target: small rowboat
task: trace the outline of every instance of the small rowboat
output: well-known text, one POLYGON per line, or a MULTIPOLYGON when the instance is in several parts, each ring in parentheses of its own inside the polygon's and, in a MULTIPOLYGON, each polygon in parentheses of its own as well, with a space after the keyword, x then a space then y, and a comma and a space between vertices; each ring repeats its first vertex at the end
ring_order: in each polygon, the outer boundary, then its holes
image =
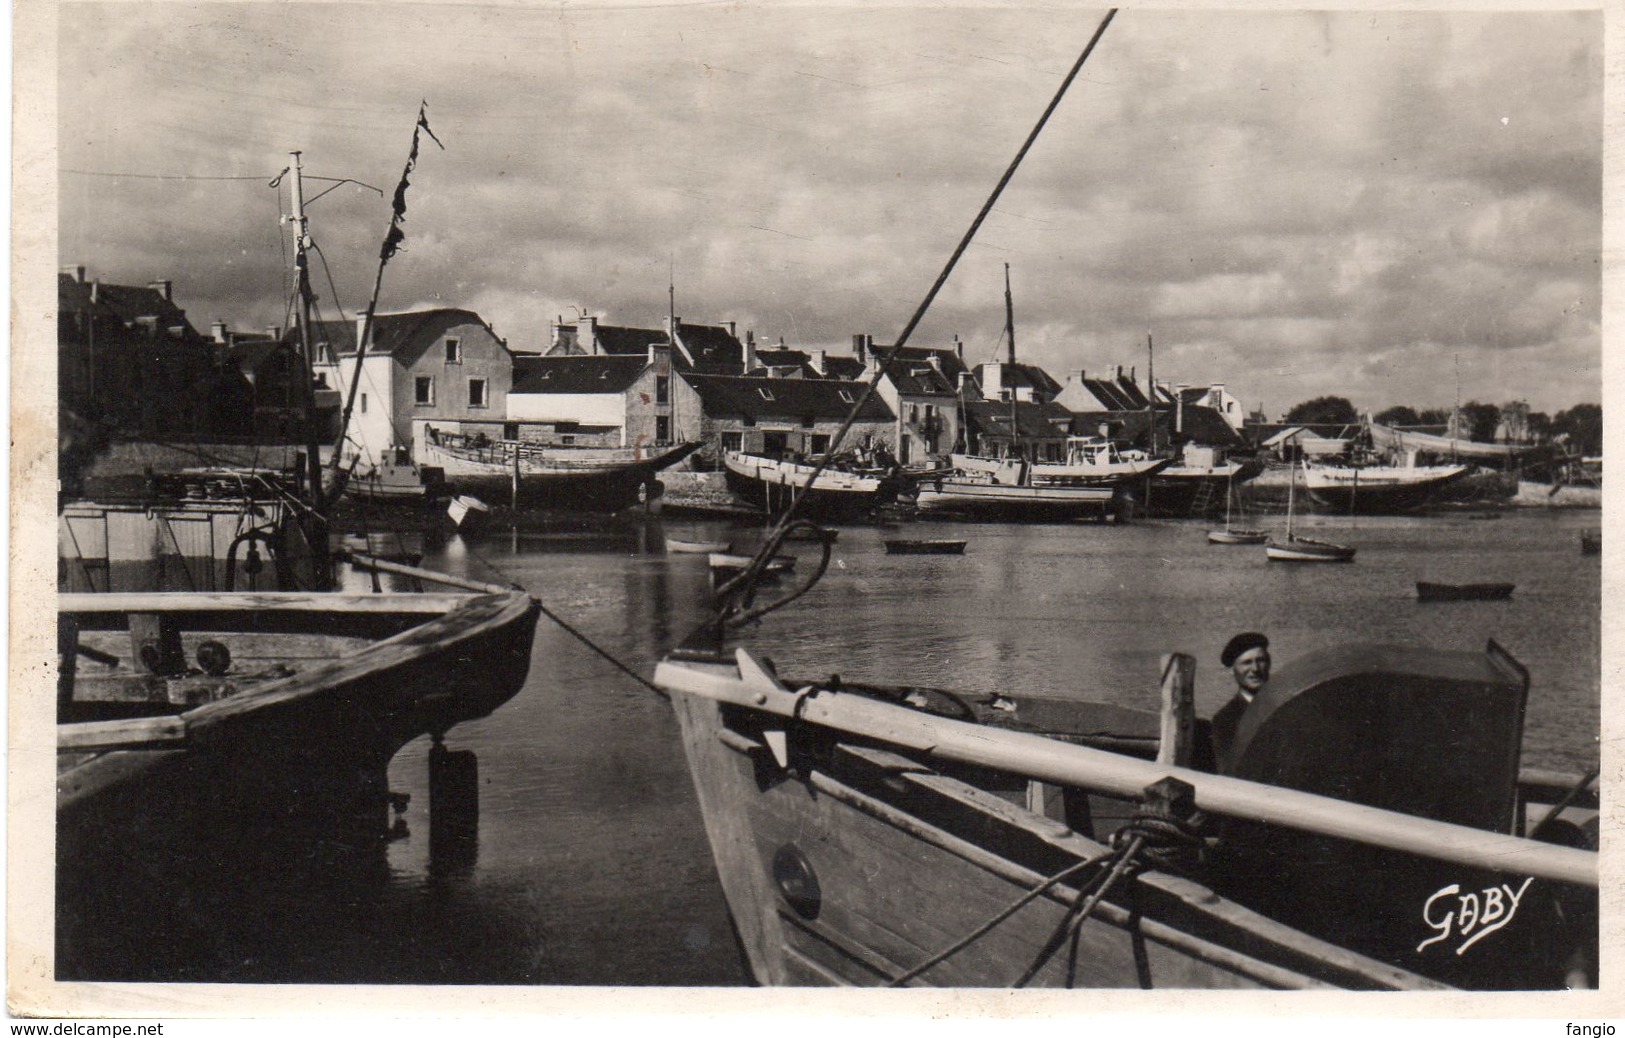
POLYGON ((733 549, 730 541, 704 541, 686 540, 668 536, 665 540, 666 549, 669 553, 688 554, 696 554, 729 553, 733 549))
POLYGON ((1425 602, 1473 600, 1504 600, 1510 597, 1516 585, 1509 583, 1481 583, 1451 584, 1416 581, 1417 600, 1425 602))
POLYGON ((1272 561, 1305 562, 1351 562, 1356 554, 1355 548, 1338 544, 1303 538, 1289 538, 1282 541, 1269 541, 1266 545, 1266 558, 1272 561))
POLYGON ((783 541, 793 541, 819 543, 834 543, 838 537, 839 529, 828 527, 811 528, 800 526, 796 526, 789 529, 783 537, 783 541))
MULTIPOLYGON (((732 573, 744 571, 752 563, 754 556, 724 552, 712 552, 708 557, 710 567, 714 573, 732 573)), ((794 556, 775 556, 766 563, 764 573, 771 575, 787 573, 793 570, 796 560, 794 556)))
POLYGON ((963 553, 968 542, 964 540, 930 539, 917 540, 909 539, 885 540, 885 547, 888 554, 949 554, 958 555, 963 553))
POLYGON ((1265 543, 1268 539, 1268 532, 1259 530, 1233 529, 1228 529, 1221 530, 1211 530, 1207 532, 1207 539, 1210 544, 1233 545, 1248 545, 1265 543))

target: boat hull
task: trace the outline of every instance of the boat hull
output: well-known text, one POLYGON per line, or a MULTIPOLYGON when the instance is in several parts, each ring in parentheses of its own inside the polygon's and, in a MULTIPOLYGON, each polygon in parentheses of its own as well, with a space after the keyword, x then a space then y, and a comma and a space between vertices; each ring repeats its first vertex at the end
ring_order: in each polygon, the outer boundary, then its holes
POLYGON ((656 474, 690 455, 702 445, 695 442, 656 452, 633 448, 524 448, 516 472, 511 445, 497 444, 479 448, 424 441, 417 447, 421 464, 440 467, 457 493, 474 495, 488 502, 511 502, 522 508, 578 512, 613 512, 656 502, 662 490, 656 474))
POLYGON ((973 519, 1013 521, 1070 521, 1084 519, 1111 521, 1118 517, 1118 496, 1110 487, 1049 487, 1013 486, 963 479, 943 478, 919 484, 915 506, 922 512, 950 514, 973 519))
POLYGON ((796 503, 798 517, 819 521, 848 521, 866 518, 882 506, 896 501, 897 487, 894 481, 877 476, 825 469, 809 489, 806 484, 815 471, 815 467, 729 451, 724 458, 726 484, 735 497, 751 508, 770 514, 780 514, 796 503))
POLYGON ((1504 600, 1510 598, 1515 588, 1513 583, 1485 583, 1451 584, 1417 581, 1416 586, 1418 600, 1429 602, 1473 600, 1504 600))
POLYGON ((1269 541, 1266 545, 1266 557, 1271 561, 1315 563, 1337 563, 1353 561, 1357 550, 1348 546, 1302 538, 1281 541, 1269 541))
POLYGON ((1424 506, 1442 489, 1466 476, 1473 469, 1466 465, 1399 468, 1309 467, 1303 474, 1306 489, 1313 502, 1322 509, 1335 513, 1372 514, 1392 514, 1415 510, 1424 506))
POLYGON ((885 541, 885 547, 888 554, 902 555, 907 554, 963 554, 967 544, 965 540, 904 540, 896 539, 885 541))
POLYGON ((1267 543, 1269 534, 1264 531, 1260 531, 1233 529, 1215 530, 1207 532, 1207 539, 1210 544, 1229 545, 1251 545, 1267 543))
MULTIPOLYGON (((1063 866, 1104 853, 1108 848, 1018 804, 883 751, 837 744, 820 765, 780 772, 761 739, 706 699, 679 694, 672 696, 717 867, 752 976, 764 985, 883 985, 900 977, 979 928, 1063 866)), ((1286 930, 1194 881, 1150 871, 1104 898, 1078 931, 1076 955, 1046 943, 1066 926, 1069 908, 1082 898, 1065 882, 1029 902, 984 936, 907 983, 962 987, 1047 987, 1296 988, 1338 983, 1359 987, 1431 987, 1429 981, 1286 930)))

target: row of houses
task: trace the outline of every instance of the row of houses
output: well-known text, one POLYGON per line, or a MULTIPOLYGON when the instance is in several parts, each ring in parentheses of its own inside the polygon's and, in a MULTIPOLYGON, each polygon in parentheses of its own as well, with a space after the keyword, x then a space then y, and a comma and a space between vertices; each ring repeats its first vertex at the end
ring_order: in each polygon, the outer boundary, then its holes
POLYGON ((554 321, 545 348, 514 350, 479 314, 462 308, 434 308, 312 325, 309 398, 297 331, 232 332, 221 320, 199 334, 174 303, 168 281, 137 288, 87 281, 82 267, 61 274, 59 338, 63 404, 125 430, 172 435, 275 436, 299 429, 295 419, 313 405, 327 436, 336 437, 341 412, 348 408, 347 449, 371 460, 446 432, 559 445, 654 446, 698 440, 706 445, 695 461, 704 466, 728 448, 778 455, 825 453, 851 415, 844 445, 889 451, 905 467, 933 468, 955 449, 994 453, 1018 440, 1045 457, 1061 457, 1068 435, 1102 435, 1130 444, 1195 442, 1226 449, 1243 446, 1244 410, 1223 385, 1143 387, 1132 370, 1075 371, 1059 382, 1039 367, 1006 360, 967 365, 962 343, 891 350, 862 333, 853 335, 851 354, 764 344, 731 323, 696 324, 673 317, 654 327, 612 326, 593 316, 554 321), (874 377, 893 351, 884 377, 874 377))

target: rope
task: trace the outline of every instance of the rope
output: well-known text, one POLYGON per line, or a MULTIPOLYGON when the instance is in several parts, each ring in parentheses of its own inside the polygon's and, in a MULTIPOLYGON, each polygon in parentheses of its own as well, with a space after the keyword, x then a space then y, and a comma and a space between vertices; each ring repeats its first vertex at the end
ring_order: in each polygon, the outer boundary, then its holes
POLYGON ((546 617, 575 639, 641 685, 663 698, 667 698, 666 693, 661 689, 548 608, 536 595, 517 582, 511 580, 503 569, 489 560, 474 545, 468 544, 468 551, 470 555, 517 590, 526 591, 536 603, 542 615, 546 617))
POLYGON ((1098 866, 1114 857, 1115 852, 1107 852, 1097 856, 1077 862, 1045 879, 969 934, 888 983, 887 987, 899 987, 968 947, 1017 911, 1053 887, 1085 869, 1098 866))
POLYGON ((1023 893, 1021 897, 958 940, 887 983, 888 987, 900 987, 974 944, 1015 913, 1060 883, 1091 869, 1097 871, 1077 887, 1077 899, 1041 947, 1034 961, 1011 986, 1026 987, 1062 946, 1071 943, 1067 971, 1067 987, 1075 986, 1079 938, 1083 924, 1089 919, 1105 896, 1124 876, 1147 866, 1185 872, 1207 846, 1199 832, 1201 818, 1182 820, 1166 817, 1147 806, 1111 836, 1111 850, 1079 861, 1050 876, 1023 893))

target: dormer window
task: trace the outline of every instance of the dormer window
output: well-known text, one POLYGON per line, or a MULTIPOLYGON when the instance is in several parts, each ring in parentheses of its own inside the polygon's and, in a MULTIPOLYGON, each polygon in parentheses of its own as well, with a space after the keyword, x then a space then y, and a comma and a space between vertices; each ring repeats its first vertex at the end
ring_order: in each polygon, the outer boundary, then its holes
POLYGON ((775 397, 770 389, 766 387, 758 387, 757 391, 765 401, 774 401, 775 397))
POLYGON ((855 403, 855 399, 850 390, 844 388, 838 390, 839 397, 845 402, 849 404, 855 403))
POLYGON ((445 356, 445 362, 449 364, 461 364, 463 359, 460 338, 449 337, 444 340, 445 356))

